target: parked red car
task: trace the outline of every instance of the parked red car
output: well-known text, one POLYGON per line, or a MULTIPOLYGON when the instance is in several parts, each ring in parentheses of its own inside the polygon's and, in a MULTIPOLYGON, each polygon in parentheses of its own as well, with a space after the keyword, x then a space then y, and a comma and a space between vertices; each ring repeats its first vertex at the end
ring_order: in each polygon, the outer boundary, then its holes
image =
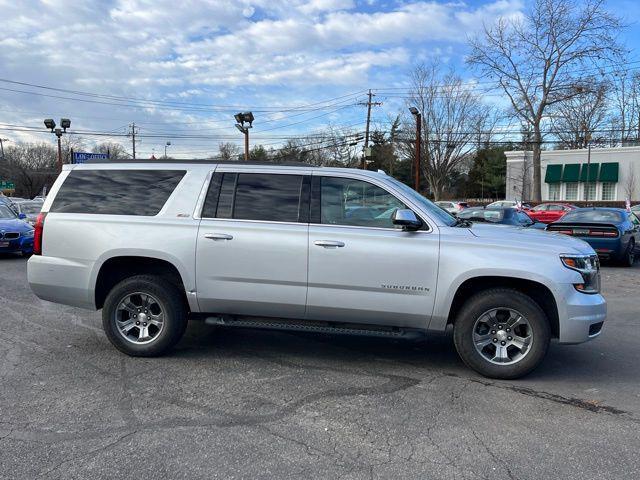
POLYGON ((544 223, 551 223, 557 221, 561 218, 568 212, 576 208, 574 205, 562 203, 544 203, 539 205, 538 205, 528 212, 529 216, 536 221, 544 223))

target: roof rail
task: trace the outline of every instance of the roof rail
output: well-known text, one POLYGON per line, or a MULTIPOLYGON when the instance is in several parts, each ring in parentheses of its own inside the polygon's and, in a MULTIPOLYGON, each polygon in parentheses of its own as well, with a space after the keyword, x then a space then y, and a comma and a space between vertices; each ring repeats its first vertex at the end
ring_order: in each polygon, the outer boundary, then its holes
POLYGON ((167 164, 171 163, 184 164, 211 164, 242 165, 287 166, 310 167, 318 168, 310 163, 287 161, 282 162, 270 161, 263 161, 257 160, 251 161, 237 161, 227 160, 221 161, 213 159, 157 159, 153 160, 145 159, 116 159, 112 160, 96 159, 85 161, 86 164, 118 164, 122 163, 127 164, 167 164))

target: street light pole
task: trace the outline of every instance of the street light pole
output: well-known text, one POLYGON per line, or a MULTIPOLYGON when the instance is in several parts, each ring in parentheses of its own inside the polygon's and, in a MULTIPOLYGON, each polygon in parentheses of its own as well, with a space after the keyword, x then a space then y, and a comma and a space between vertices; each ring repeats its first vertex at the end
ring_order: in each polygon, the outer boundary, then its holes
POLYGON ((245 161, 249 161, 249 129, 252 128, 252 124, 254 120, 254 116, 252 112, 241 112, 234 115, 234 117, 237 123, 235 125, 238 130, 244 135, 244 157, 245 161), (249 125, 245 125, 246 122, 249 125))
POLYGON ((70 128, 71 123, 70 119, 66 118, 62 118, 60 121, 61 128, 56 128, 56 122, 52 119, 45 119, 44 124, 46 128, 56 135, 58 144, 58 152, 57 156, 58 170, 61 173, 63 164, 61 144, 61 138, 63 134, 67 132, 67 128, 70 128))
POLYGON ((419 193, 420 185, 421 155, 421 130, 422 116, 418 109, 414 107, 410 107, 409 109, 412 114, 416 119, 416 141, 415 150, 416 150, 414 166, 414 189, 419 193))
POLYGON ((58 149, 57 159, 58 161, 58 171, 61 172, 63 163, 62 156, 61 142, 62 132, 60 128, 55 129, 55 131, 57 137, 58 149))
POLYGON ((167 141, 164 147, 164 157, 166 160, 167 156, 167 147, 171 145, 171 142, 169 141, 167 141))

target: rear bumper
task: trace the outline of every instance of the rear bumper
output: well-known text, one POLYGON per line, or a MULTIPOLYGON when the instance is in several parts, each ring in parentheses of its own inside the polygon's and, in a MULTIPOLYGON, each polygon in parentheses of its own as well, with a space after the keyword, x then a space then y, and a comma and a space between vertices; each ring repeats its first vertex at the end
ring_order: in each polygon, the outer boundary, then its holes
POLYGON ((618 259, 624 254, 625 250, 621 238, 601 239, 597 239, 581 237, 576 237, 587 242, 596 252, 600 258, 604 260, 614 259, 618 259))
POLYGON ((95 300, 93 290, 88 288, 90 284, 89 276, 92 269, 92 263, 39 255, 30 257, 27 267, 27 275, 30 286, 35 295, 44 300, 67 305, 95 310, 95 300))
POLYGON ((573 344, 585 342, 599 336, 602 331, 603 324, 606 318, 607 310, 606 302, 603 296, 599 294, 586 294, 578 292, 571 284, 566 284, 562 286, 563 292, 564 302, 559 304, 563 306, 559 310, 559 343, 568 344, 573 344))

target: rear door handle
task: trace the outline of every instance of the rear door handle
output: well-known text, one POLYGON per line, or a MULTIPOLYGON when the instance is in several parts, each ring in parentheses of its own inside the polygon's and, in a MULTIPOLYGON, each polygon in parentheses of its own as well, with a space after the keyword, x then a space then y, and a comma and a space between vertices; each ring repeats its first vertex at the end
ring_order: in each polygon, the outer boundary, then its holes
POLYGON ((233 236, 228 234, 216 233, 208 233, 204 235, 205 238, 216 241, 221 240, 232 240, 233 236))
POLYGON ((322 240, 318 240, 314 242, 314 245, 319 246, 326 248, 333 248, 344 247, 345 243, 340 241, 322 240))

